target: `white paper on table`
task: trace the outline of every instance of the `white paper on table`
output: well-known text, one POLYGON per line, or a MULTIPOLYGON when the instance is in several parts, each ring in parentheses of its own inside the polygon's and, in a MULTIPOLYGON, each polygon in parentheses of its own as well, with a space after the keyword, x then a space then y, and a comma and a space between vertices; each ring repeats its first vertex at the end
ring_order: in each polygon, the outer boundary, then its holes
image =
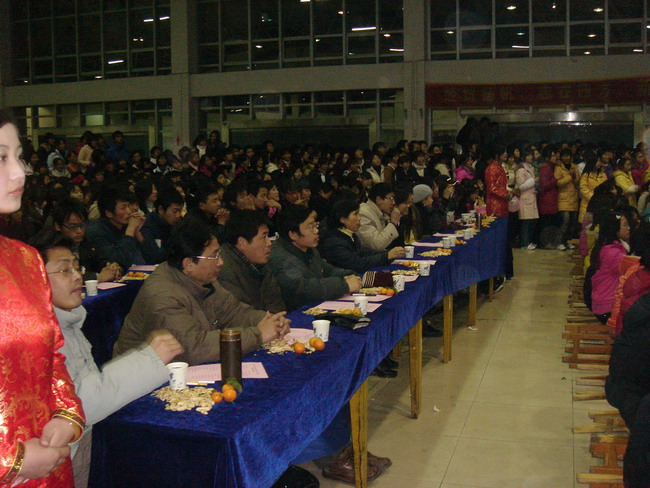
POLYGON ((152 272, 156 269, 156 265, 134 265, 129 268, 128 271, 137 272, 152 272))
MULTIPOLYGON (((366 295, 366 298, 367 296, 369 302, 380 302, 385 300, 391 298, 391 296, 385 295, 366 295)), ((350 294, 347 294, 343 296, 338 300, 345 301, 354 301, 354 296, 350 294)))
POLYGON ((100 290, 106 290, 119 287, 126 286, 126 283, 106 282, 101 282, 103 283, 98 283, 97 288, 100 290))
POLYGON ((432 266, 436 264, 436 260, 430 259, 414 259, 410 260, 402 259, 395 259, 392 264, 401 264, 404 262, 414 262, 414 261, 418 263, 427 263, 431 266, 432 266))
MULTIPOLYGON (((351 309, 350 302, 338 301, 326 301, 316 306, 317 308, 321 308, 327 310, 351 309)), ((368 313, 373 312, 378 309, 381 305, 381 303, 368 303, 367 308, 368 313)))
MULTIPOLYGON (((221 364, 209 364, 205 365, 192 366, 188 368, 186 383, 192 385, 214 383, 221 380, 221 364)), ((262 379, 269 377, 262 363, 260 362, 247 362, 242 364, 242 378, 255 378, 262 379)))
POLYGON ((315 337, 314 331, 312 329, 298 328, 291 328, 290 332, 285 336, 285 340, 292 340, 305 343, 308 343, 310 338, 315 337))
POLYGON ((419 277, 419 275, 405 275, 404 278, 405 278, 405 282, 412 282, 418 279, 419 277))
POLYGON ((416 242, 411 244, 418 247, 435 247, 433 248, 443 247, 443 243, 441 242, 433 242, 435 243, 427 242, 416 242))
POLYGON ((456 233, 450 234, 437 233, 432 236, 437 237, 455 237, 457 235, 456 233))

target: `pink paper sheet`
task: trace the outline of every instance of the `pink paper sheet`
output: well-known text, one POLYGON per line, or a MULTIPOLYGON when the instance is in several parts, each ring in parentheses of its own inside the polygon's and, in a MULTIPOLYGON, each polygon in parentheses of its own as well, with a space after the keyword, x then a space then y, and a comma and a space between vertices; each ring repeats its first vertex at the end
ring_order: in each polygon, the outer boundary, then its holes
MULTIPOLYGON (((340 301, 326 301, 316 306, 317 308, 321 308, 327 310, 349 309, 352 308, 350 302, 340 301)), ((367 308, 368 313, 374 312, 376 310, 381 306, 381 303, 368 303, 367 308)))
POLYGON ((432 247, 436 248, 443 247, 443 243, 441 242, 429 243, 431 242, 416 242, 411 244, 418 247, 432 247))
MULTIPOLYGON (((221 380, 221 364, 208 364, 204 365, 192 366, 188 368, 186 383, 192 385, 214 383, 221 380)), ((262 363, 259 362, 242 363, 242 374, 243 378, 268 378, 268 375, 262 363)))
POLYGON ((454 237, 456 236, 455 232, 454 234, 449 234, 437 233, 432 236, 437 237, 454 237))
POLYGON ((412 282, 418 279, 419 277, 419 275, 405 275, 405 282, 412 282))
MULTIPOLYGON (((369 302, 381 302, 392 297, 385 295, 376 295, 374 296, 367 296, 369 302)), ((340 298, 339 300, 344 301, 354 301, 354 297, 352 295, 348 294, 340 298)))
POLYGON ((139 272, 152 272, 156 269, 156 265, 134 265, 129 268, 128 271, 139 272))
POLYGON ((413 259, 409 260, 403 259, 395 259, 392 264, 402 264, 402 262, 410 262, 417 261, 418 263, 422 262, 430 264, 431 266, 436 264, 436 260, 430 259, 413 259))
POLYGON ((126 283, 106 282, 101 282, 103 283, 98 283, 97 288, 100 290, 106 290, 119 287, 126 286, 126 283))
POLYGON ((304 343, 309 341, 312 337, 315 337, 313 329, 297 328, 292 328, 291 330, 285 337, 286 340, 292 339, 295 341, 302 342, 304 343))

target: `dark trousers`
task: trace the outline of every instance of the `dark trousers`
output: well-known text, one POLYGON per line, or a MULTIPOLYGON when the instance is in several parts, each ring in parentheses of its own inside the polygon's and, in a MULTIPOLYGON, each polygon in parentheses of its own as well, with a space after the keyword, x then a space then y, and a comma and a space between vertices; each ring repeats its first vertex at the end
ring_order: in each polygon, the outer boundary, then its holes
POLYGON ((561 211, 559 213, 561 220, 560 230, 562 235, 562 243, 567 244, 568 240, 572 239, 575 235, 577 221, 578 211, 561 211))
POLYGON ((532 242, 537 242, 533 238, 534 232, 537 225, 537 219, 520 219, 520 247, 523 248, 527 247, 532 242))
POLYGON ((650 484, 650 393, 641 399, 633 421, 629 426, 630 434, 626 451, 624 458, 624 482, 626 488, 647 488, 650 484))

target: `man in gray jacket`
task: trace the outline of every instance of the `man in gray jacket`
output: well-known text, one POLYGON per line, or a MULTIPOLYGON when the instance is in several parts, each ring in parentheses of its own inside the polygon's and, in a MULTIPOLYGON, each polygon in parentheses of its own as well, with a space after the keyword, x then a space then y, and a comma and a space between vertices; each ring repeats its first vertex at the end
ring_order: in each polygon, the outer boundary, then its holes
POLYGON ((361 287, 361 280, 352 270, 337 268, 321 258, 316 248, 319 242, 318 224, 315 211, 299 205, 288 205, 280 215, 280 224, 281 235, 272 248, 269 263, 280 285, 283 298, 289 310, 293 310, 315 301, 336 299, 347 293, 359 291, 361 287))
POLYGON ((264 343, 284 335, 289 331, 289 323, 284 312, 274 314, 256 309, 239 301, 217 281, 222 264, 220 245, 207 226, 195 221, 182 221, 174 230, 168 242, 167 261, 158 266, 144 283, 127 315, 114 349, 114 354, 119 354, 141 343, 152 330, 161 328, 170 331, 185 349, 177 360, 193 364, 219 360, 219 343, 221 328, 235 328, 241 331, 242 353, 246 355, 264 343))
POLYGON ((42 237, 36 244, 44 260, 52 291, 52 301, 66 343, 58 350, 66 356, 65 364, 74 383, 76 392, 82 402, 86 417, 86 430, 83 437, 71 449, 76 488, 85 487, 88 481, 91 442, 90 433, 92 426, 132 401, 150 392, 168 379, 166 364, 182 351, 181 345, 167 331, 158 331, 148 341, 105 364, 100 372, 91 354, 91 347, 81 330, 87 312, 81 304, 82 276, 78 260, 72 251, 74 244, 59 234, 51 233, 42 237))
POLYGON ((231 213, 229 221, 225 228, 225 242, 222 247, 221 257, 224 263, 219 275, 219 282, 239 300, 258 309, 265 310, 275 313, 286 310, 281 294, 279 285, 268 264, 273 238, 269 236, 269 228, 264 219, 257 211, 249 210, 239 210, 231 213))
POLYGON ((361 225, 357 234, 361 242, 362 246, 375 251, 384 251, 389 244, 399 235, 397 228, 402 214, 395 208, 394 193, 390 185, 384 183, 380 183, 372 187, 369 193, 369 200, 360 205, 359 215, 361 220, 361 225))

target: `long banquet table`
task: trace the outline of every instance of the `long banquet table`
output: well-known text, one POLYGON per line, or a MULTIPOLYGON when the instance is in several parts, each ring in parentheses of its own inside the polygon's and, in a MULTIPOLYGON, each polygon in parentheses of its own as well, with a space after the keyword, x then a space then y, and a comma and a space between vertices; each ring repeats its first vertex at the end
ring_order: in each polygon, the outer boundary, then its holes
MULTIPOLYGON (((505 272, 507 219, 498 219, 464 245, 456 246, 451 256, 437 258, 429 276, 407 283, 405 291, 383 302, 381 308, 370 314, 371 326, 353 331, 333 327, 325 350, 309 355, 272 355, 260 350, 249 355, 244 360, 263 362, 270 378, 244 380, 244 391, 233 404, 219 403, 205 416, 194 411, 174 412, 164 410, 164 404, 150 395, 131 403, 93 428, 93 449, 90 487, 171 487, 248 487, 261 488, 270 486, 300 452, 325 429, 343 406, 350 400, 354 443, 357 459, 365 460, 365 381, 377 365, 408 332, 412 340, 420 333, 422 316, 436 303, 458 291, 505 272)), ((301 309, 290 314, 293 328, 310 328, 312 317, 304 314, 301 309)), ((422 359, 415 353, 419 343, 412 351, 411 370, 413 379, 414 363, 422 359)), ((445 331, 445 349, 451 346, 451 327, 445 331)), ((363 478, 366 470, 359 467, 357 474, 363 478)), ((416 248, 416 254, 431 248, 416 248)), ((366 484, 358 480, 358 487, 366 484)))

